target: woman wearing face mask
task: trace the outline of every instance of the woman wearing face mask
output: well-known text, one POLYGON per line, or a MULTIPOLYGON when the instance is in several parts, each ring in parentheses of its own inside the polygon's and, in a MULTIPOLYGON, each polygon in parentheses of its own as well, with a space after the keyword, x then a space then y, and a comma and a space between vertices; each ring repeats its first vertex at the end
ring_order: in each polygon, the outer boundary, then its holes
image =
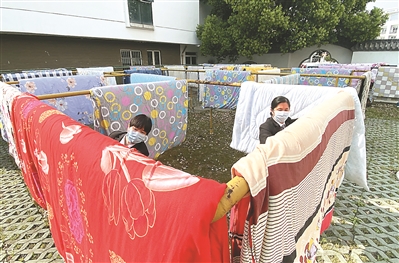
POLYGON ((290 102, 286 97, 282 96, 278 96, 272 100, 270 111, 271 117, 268 118, 260 127, 259 139, 261 144, 264 144, 269 136, 272 136, 294 122, 297 119, 292 119, 288 117, 290 113, 290 102))
POLYGON ((114 131, 108 136, 131 148, 134 148, 144 155, 149 156, 148 149, 145 143, 147 136, 152 128, 152 123, 151 118, 144 114, 141 114, 136 116, 130 120, 129 126, 126 132, 120 131, 114 131))

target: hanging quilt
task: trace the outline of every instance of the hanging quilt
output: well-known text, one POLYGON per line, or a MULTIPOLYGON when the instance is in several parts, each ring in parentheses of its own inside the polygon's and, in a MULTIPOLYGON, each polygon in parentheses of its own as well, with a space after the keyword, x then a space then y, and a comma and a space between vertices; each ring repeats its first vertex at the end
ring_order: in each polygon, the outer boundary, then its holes
POLYGON ((99 76, 101 77, 101 81, 103 82, 105 86, 112 85, 117 85, 116 78, 114 77, 104 77, 104 73, 107 72, 113 72, 114 70, 114 68, 110 66, 108 67, 102 67, 82 68, 76 68, 78 75, 92 75, 99 76))
POLYGON ((226 217, 211 224, 218 204, 227 186, 212 180, 190 175, 184 172, 164 165, 140 154, 134 149, 130 149, 119 144, 114 140, 97 132, 90 128, 79 123, 55 109, 25 93, 14 100, 12 121, 14 129, 18 155, 22 162, 22 175, 34 200, 42 207, 46 209, 52 237, 59 253, 67 263, 93 262, 229 262, 229 250, 226 217))
MULTIPOLYGON (((104 84, 100 76, 92 75, 77 75, 73 76, 57 77, 37 78, 20 80, 20 87, 22 92, 27 92, 36 95, 52 94, 76 91, 89 90, 95 87, 103 86, 104 84)), ((81 95, 79 96, 64 97, 45 100, 46 103, 52 106, 75 120, 87 125, 89 124, 93 124, 93 104, 89 95, 81 95)))
MULTIPOLYGON (((203 98, 203 108, 235 109, 236 108, 239 95, 240 91, 240 86, 208 85, 205 85, 205 92, 203 98)), ((250 80, 251 74, 249 71, 240 71, 218 70, 206 70, 206 76, 205 81, 219 82, 224 83, 241 83, 245 81, 250 80)))
POLYGON ((149 151, 149 157, 156 158, 168 149, 180 145, 185 139, 187 128, 188 104, 187 80, 173 80, 171 81, 157 82, 101 87, 91 90, 92 97, 95 102, 94 119, 94 128, 101 133, 107 135, 114 131, 126 131, 130 121, 133 117, 139 114, 145 114, 151 118, 153 124, 152 129, 145 142, 149 151))
MULTIPOLYGON (((64 69, 56 69, 52 70, 47 70, 27 71, 19 73, 12 73, 2 74, 2 77, 4 82, 8 82, 19 81, 23 79, 36 78, 47 77, 68 76, 73 76, 72 71, 64 69)), ((19 88, 19 84, 12 84, 12 86, 19 88)))
POLYGON ((230 223, 232 258, 232 262, 239 262, 248 263, 315 262, 316 255, 319 245, 321 233, 328 228, 331 221, 336 195, 344 175, 344 169, 351 144, 355 114, 353 97, 345 91, 340 91, 332 98, 326 101, 324 105, 319 105, 282 131, 267 139, 265 144, 258 145, 255 150, 235 163, 232 168, 232 176, 243 176, 250 187, 251 196, 242 200, 231 210, 230 223))
MULTIPOLYGON (((336 78, 332 77, 318 77, 300 76, 299 85, 323 86, 344 87, 349 86, 351 80, 348 78, 338 78, 338 83, 336 78)), ((330 69, 308 68, 292 68, 291 73, 310 74, 314 74, 337 75, 351 75, 353 70, 349 69, 330 69)))
POLYGON ((379 67, 378 71, 374 85, 374 92, 373 90, 374 99, 379 100, 391 102, 399 102, 399 67, 379 67))

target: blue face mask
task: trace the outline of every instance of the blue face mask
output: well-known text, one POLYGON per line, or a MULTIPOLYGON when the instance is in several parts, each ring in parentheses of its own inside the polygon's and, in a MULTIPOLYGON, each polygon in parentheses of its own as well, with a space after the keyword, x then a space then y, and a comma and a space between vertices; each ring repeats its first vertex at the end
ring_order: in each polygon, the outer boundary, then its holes
POLYGON ((274 117, 273 117, 275 121, 281 124, 285 123, 285 121, 286 121, 288 117, 290 112, 288 111, 274 111, 274 117))
POLYGON ((135 144, 143 142, 146 138, 147 136, 137 131, 129 130, 127 134, 127 139, 128 143, 135 144))

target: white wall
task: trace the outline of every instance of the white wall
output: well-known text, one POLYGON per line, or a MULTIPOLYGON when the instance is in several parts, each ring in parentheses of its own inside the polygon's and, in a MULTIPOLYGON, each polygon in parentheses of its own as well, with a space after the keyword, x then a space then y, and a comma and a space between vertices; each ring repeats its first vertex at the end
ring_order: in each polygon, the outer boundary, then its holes
POLYGON ((330 44, 326 44, 328 45, 323 45, 319 47, 317 46, 306 48, 296 51, 295 52, 291 54, 290 60, 288 64, 288 67, 298 67, 301 61, 302 61, 307 58, 315 51, 319 49, 323 49, 328 51, 331 55, 331 57, 335 59, 341 64, 347 64, 351 63, 352 55, 352 51, 349 49, 336 45, 330 44))
MULTIPOLYGON (((237 60, 235 64, 239 64, 248 61, 252 61, 258 64, 270 64, 275 67, 284 68, 298 67, 302 61, 309 57, 313 52, 319 49, 324 49, 330 52, 332 58, 336 59, 339 63, 343 64, 347 64, 351 63, 352 55, 352 51, 346 48, 341 47, 336 45, 329 44, 327 45, 323 45, 319 47, 315 46, 310 47, 290 53, 282 54, 284 53, 271 53, 260 56, 253 56, 250 60, 249 58, 241 57, 237 60)), ((208 57, 199 57, 198 63, 207 63, 210 58, 208 57)), ((230 63, 226 60, 220 63, 230 63)))
POLYGON ((390 65, 399 65, 399 51, 354 51, 351 63, 371 63, 384 62, 390 65))
POLYGON ((159 0, 152 2, 154 27, 151 29, 145 29, 129 27, 127 0, 109 0, 105 1, 91 0, 77 1, 47 0, 26 0, 22 1, 0 1, 0 32, 5 33, 34 34, 67 36, 146 41, 158 42, 192 44, 198 44, 198 40, 195 33, 196 27, 199 22, 199 0, 176 0, 172 1, 168 0, 159 0))

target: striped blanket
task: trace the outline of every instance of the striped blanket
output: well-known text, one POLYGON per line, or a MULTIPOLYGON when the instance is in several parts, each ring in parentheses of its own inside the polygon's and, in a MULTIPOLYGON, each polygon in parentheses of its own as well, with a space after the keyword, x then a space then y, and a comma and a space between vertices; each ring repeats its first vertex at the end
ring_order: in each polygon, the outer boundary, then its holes
POLYGON ((341 183, 344 175, 344 169, 351 143, 355 116, 355 110, 353 98, 350 94, 342 90, 335 95, 300 118, 296 122, 274 136, 270 137, 265 144, 257 146, 255 150, 235 163, 232 168, 232 176, 243 176, 249 185, 251 196, 243 199, 232 210, 231 215, 230 230, 232 238, 232 262, 314 262, 321 232, 328 227, 331 219, 337 190, 341 183))

